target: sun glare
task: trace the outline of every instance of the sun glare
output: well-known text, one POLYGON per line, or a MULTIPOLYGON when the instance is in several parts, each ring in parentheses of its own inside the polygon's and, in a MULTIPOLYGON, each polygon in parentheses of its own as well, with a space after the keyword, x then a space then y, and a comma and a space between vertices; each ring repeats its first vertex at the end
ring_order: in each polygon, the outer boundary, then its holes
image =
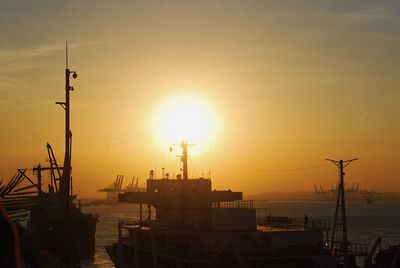
POLYGON ((201 99, 193 97, 174 97, 164 102, 160 107, 153 121, 152 127, 156 140, 164 149, 183 141, 196 145, 191 152, 198 152, 206 148, 214 139, 217 133, 217 120, 216 115, 208 103, 201 99))

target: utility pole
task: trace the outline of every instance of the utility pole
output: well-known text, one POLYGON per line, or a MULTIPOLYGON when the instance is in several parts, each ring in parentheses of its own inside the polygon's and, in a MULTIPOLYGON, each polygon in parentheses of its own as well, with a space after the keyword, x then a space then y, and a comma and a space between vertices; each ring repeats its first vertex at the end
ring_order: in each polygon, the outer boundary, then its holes
POLYGON ((340 178, 338 189, 337 199, 335 212, 334 223, 332 234, 331 245, 330 249, 335 254, 339 253, 343 254, 344 262, 344 267, 347 267, 349 263, 348 252, 348 241, 347 230, 346 213, 345 198, 344 175, 345 175, 344 168, 349 165, 353 161, 358 160, 358 158, 347 160, 339 160, 325 159, 328 161, 332 162, 338 167, 339 171, 339 180, 340 178))

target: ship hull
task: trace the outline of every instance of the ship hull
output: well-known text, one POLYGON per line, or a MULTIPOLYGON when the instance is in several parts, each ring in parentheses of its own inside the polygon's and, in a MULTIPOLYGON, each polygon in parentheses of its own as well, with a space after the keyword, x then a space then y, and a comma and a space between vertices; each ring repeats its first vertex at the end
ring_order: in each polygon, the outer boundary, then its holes
MULTIPOLYGON (((57 258, 62 261, 67 258, 72 262, 76 262, 83 258, 87 258, 93 256, 95 251, 95 236, 97 227, 98 219, 97 215, 87 214, 82 213, 81 210, 73 206, 70 212, 67 216, 56 209, 52 210, 39 205, 37 207, 33 208, 31 212, 30 231, 39 243, 42 248, 49 252, 57 258)), ((46 204, 47 208, 50 204, 46 204)))
POLYGON ((105 247, 105 248, 108 255, 112 261, 116 268, 125 268, 132 267, 132 263, 124 261, 124 257, 121 249, 118 248, 118 244, 116 243, 113 244, 105 247))
MULTIPOLYGON (((180 267, 230 268, 253 267, 270 267, 280 268, 285 267, 336 268, 339 260, 336 256, 330 255, 318 248, 306 244, 300 245, 299 239, 312 240, 319 237, 318 232, 306 231, 297 232, 293 231, 275 232, 271 235, 260 232, 196 232, 182 236, 169 235, 165 232, 142 230, 131 233, 126 237, 122 237, 115 243, 106 247, 106 251, 116 268, 138 267, 142 268, 153 267, 165 268, 180 267), (201 242, 204 246, 196 245, 196 241, 201 242), (262 242, 261 246, 259 244, 257 240, 262 242)), ((180 231, 173 231, 175 235, 180 231)))

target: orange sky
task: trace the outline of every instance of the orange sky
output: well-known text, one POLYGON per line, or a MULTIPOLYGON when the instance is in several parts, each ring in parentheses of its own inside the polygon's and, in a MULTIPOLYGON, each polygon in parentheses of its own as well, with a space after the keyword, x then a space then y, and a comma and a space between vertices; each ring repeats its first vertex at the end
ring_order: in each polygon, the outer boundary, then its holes
POLYGON ((348 183, 359 182, 362 188, 384 191, 400 191, 400 107, 399 103, 400 61, 400 4, 392 1, 141 1, 43 1, 39 2, 1 1, 0 9, 0 178, 9 179, 16 169, 46 163, 46 142, 51 142, 60 163, 63 156, 63 110, 53 103, 64 99, 64 40, 69 39, 71 69, 76 70, 79 76, 72 84, 76 89, 72 94, 73 170, 74 188, 80 197, 103 196, 96 190, 112 183, 117 174, 124 174, 126 180, 138 175, 143 182, 151 168, 160 173, 163 166, 172 174, 179 172, 180 160, 156 143, 150 124, 162 102, 171 97, 183 95, 195 96, 207 101, 217 115, 220 123, 220 134, 207 152, 190 158, 190 175, 198 176, 211 170, 214 187, 222 189, 242 190, 247 194, 277 190, 282 191, 313 190, 313 184, 322 184, 327 188, 336 182, 337 172, 334 165, 302 171, 277 172, 273 170, 297 168, 325 164, 324 158, 361 158, 348 168, 348 183))

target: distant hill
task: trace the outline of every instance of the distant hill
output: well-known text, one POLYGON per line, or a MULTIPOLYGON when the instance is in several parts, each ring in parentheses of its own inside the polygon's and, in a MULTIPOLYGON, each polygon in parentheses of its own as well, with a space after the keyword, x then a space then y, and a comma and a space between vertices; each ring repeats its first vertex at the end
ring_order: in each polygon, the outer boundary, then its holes
MULTIPOLYGON (((314 191, 283 192, 277 191, 273 191, 271 192, 265 192, 256 194, 246 195, 245 193, 244 199, 256 200, 279 201, 336 201, 336 191, 330 192, 327 194, 318 196, 314 191)), ((391 200, 396 201, 400 200, 400 192, 379 192, 365 191, 347 192, 346 190, 346 201, 366 201, 367 197, 371 198, 375 201, 391 200)))

